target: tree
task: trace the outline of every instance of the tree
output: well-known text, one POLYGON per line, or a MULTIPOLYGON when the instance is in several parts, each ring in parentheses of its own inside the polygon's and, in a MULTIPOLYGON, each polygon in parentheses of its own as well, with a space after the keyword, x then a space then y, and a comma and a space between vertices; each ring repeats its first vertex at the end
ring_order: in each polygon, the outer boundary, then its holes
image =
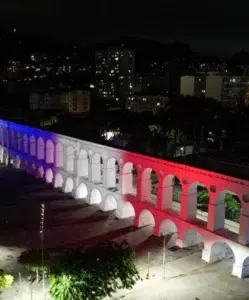
POLYGON ((1 269, 0 270, 0 289, 4 289, 9 288, 11 287, 14 280, 13 276, 6 273, 1 269))
POLYGON ((54 300, 78 300, 85 299, 98 300, 110 295, 119 289, 126 288, 131 289, 140 277, 135 265, 135 254, 133 249, 125 242, 118 243, 114 242, 105 242, 89 249, 84 252, 78 251, 67 252, 66 254, 56 256, 53 260, 50 271, 50 294, 54 300))
POLYGON ((43 266, 42 263, 42 255, 41 250, 33 249, 29 249, 23 252, 22 252, 18 259, 18 262, 22 265, 23 265, 29 270, 36 272, 36 277, 37 283, 39 280, 39 271, 43 271, 48 269, 50 260, 50 253, 45 250, 43 254, 43 266))

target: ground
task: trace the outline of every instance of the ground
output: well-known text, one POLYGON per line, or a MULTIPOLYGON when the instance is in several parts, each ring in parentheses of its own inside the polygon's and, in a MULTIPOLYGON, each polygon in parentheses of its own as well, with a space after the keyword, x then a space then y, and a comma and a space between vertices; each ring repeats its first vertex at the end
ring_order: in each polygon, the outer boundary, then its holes
POLYGON ((152 227, 134 228, 131 219, 121 220, 115 219, 113 212, 100 212, 97 206, 88 206, 81 200, 75 200, 46 184, 30 177, 21 171, 2 167, 0 171, 0 193, 1 197, 0 208, 0 267, 12 273, 16 279, 13 288, 3 292, 0 299, 15 300, 36 300, 44 299, 42 295, 42 284, 34 282, 30 284, 28 280, 29 273, 19 265, 16 258, 26 247, 40 246, 39 234, 40 202, 45 203, 45 247, 61 249, 88 246, 107 239, 121 240, 125 239, 135 248, 137 255, 137 265, 143 279, 130 291, 120 291, 110 299, 143 300, 147 299, 164 300, 193 300, 197 299, 204 300, 240 299, 245 300, 249 294, 249 279, 239 279, 231 276, 231 262, 224 261, 209 265, 200 259, 201 253, 198 248, 186 249, 174 249, 166 251, 165 278, 163 264, 163 239, 151 236, 152 227), (149 279, 146 279, 148 271, 148 251, 150 255, 149 279))

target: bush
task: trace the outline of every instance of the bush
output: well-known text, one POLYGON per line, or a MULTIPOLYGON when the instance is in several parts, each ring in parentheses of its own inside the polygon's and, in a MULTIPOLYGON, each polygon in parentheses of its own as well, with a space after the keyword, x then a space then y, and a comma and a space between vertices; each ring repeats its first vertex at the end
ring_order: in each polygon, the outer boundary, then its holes
POLYGON ((6 273, 2 270, 0 270, 0 289, 6 289, 11 287, 14 280, 13 276, 6 273))

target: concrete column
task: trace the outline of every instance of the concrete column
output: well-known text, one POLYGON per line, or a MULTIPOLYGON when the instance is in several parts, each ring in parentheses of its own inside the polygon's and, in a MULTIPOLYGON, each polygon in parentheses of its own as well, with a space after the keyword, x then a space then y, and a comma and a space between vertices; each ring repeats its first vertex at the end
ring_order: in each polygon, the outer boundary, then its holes
POLYGON ((249 273, 249 260, 244 257, 244 256, 241 258, 237 256, 236 259, 236 263, 233 264, 232 275, 237 276, 235 277, 241 278, 248 277, 249 273))
POLYGON ((142 202, 142 183, 141 176, 142 178, 142 173, 139 169, 137 172, 137 180, 136 184, 137 188, 137 200, 138 202, 142 202))
MULTIPOLYGON (((106 189, 107 189, 108 185, 109 181, 108 183, 108 177, 107 179, 108 174, 107 169, 107 162, 108 158, 106 157, 101 158, 103 159, 103 171, 102 175, 103 179, 103 184, 106 189)), ((100 171, 102 168, 102 166, 100 166, 100 171)))
POLYGON ((189 199, 188 190, 187 184, 182 186, 181 201, 180 214, 180 218, 184 220, 192 220, 196 218, 196 206, 195 201, 191 201, 191 199, 189 199))
POLYGON ((240 218, 240 224, 239 237, 238 242, 244 245, 248 245, 249 243, 249 216, 246 214, 244 214, 243 209, 240 218))
POLYGON ((217 195, 214 193, 212 194, 210 194, 210 196, 208 208, 208 217, 207 228, 208 230, 213 232, 217 230, 222 229, 224 228, 225 214, 225 205, 224 203, 220 203, 216 204, 217 199, 217 195))

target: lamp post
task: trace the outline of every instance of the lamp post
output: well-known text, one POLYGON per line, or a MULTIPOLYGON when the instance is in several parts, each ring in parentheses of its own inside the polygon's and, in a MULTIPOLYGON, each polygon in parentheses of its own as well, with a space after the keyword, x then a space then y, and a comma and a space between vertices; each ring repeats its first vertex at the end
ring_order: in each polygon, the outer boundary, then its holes
POLYGON ((43 297, 45 300, 45 286, 44 269, 44 224, 45 210, 45 206, 42 202, 41 206, 40 219, 40 234, 41 250, 42 268, 42 277, 43 293, 43 297))
POLYGON ((167 278, 166 277, 165 274, 166 276, 166 235, 164 235, 163 248, 163 279, 167 278))

